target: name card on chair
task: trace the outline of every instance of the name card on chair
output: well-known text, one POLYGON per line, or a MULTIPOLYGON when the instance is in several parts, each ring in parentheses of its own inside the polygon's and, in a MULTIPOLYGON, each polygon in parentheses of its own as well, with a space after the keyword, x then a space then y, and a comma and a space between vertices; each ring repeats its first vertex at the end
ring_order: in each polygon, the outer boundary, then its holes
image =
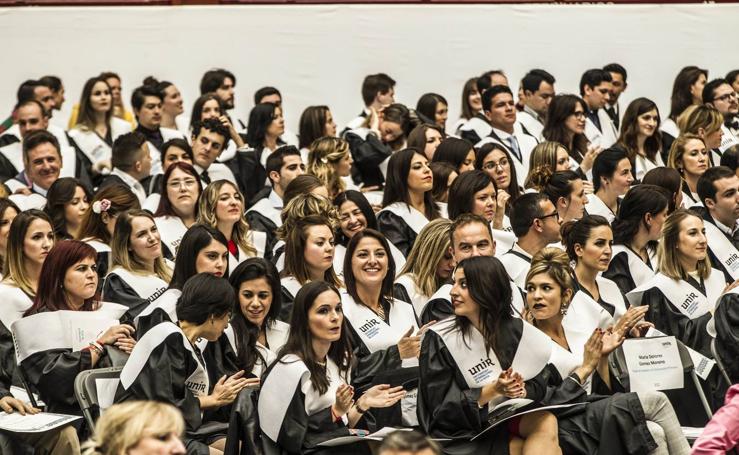
POLYGON ((629 375, 630 386, 631 392, 678 389, 683 388, 683 368, 675 336, 625 340, 623 344, 623 350, 629 375))

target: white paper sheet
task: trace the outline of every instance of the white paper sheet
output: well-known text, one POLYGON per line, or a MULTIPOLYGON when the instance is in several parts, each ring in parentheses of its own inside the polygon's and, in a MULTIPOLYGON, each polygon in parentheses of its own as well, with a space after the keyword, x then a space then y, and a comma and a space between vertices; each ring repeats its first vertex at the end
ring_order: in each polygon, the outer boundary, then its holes
POLYGON ((0 412, 0 429, 12 432, 29 433, 38 433, 46 431, 68 424, 82 417, 61 414, 43 413, 23 416, 17 412, 10 414, 0 412))

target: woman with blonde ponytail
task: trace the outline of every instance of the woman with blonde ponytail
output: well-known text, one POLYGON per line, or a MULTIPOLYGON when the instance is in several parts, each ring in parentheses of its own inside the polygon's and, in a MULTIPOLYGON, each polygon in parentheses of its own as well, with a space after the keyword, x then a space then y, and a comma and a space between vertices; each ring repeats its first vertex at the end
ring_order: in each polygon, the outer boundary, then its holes
POLYGON ((342 139, 331 137, 324 137, 314 141, 310 146, 310 151, 308 155, 307 173, 316 176, 327 188, 329 192, 329 199, 333 199, 337 195, 345 190, 347 186, 343 178, 351 176, 351 167, 353 162, 348 143, 342 139))
POLYGON ((151 401, 132 401, 114 405, 102 414, 95 427, 94 436, 83 445, 83 455, 146 455, 150 454, 165 455, 178 455, 186 453, 185 448, 180 438, 184 430, 184 423, 180 412, 174 407, 168 404, 151 401))

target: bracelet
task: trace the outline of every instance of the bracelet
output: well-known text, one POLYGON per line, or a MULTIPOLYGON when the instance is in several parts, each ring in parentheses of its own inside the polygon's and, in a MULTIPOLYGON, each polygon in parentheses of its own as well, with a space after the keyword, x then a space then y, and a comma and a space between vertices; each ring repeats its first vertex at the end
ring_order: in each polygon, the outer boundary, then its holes
POLYGON ((338 422, 340 419, 341 421, 341 416, 338 416, 334 411, 333 405, 332 407, 331 405, 330 410, 333 422, 338 422))
POLYGON ((91 342, 89 343, 89 347, 90 349, 95 351, 98 355, 98 356, 102 356, 106 353, 102 345, 96 341, 95 342, 91 342))
POLYGON ((362 409, 359 405, 358 400, 357 400, 354 405, 356 409, 359 414, 364 414, 370 409, 362 409))

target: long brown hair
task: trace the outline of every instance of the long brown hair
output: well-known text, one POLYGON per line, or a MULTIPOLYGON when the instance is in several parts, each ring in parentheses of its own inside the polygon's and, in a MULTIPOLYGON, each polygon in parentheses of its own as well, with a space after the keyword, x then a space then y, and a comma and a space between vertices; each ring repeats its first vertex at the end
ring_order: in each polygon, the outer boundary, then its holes
POLYGON ((657 126, 652 136, 646 138, 644 145, 644 149, 646 156, 650 161, 655 162, 661 149, 662 137, 659 127, 661 120, 658 107, 653 101, 643 97, 636 99, 630 103, 625 112, 622 122, 622 128, 617 143, 623 146, 627 153, 628 158, 633 164, 638 152, 638 145, 637 138, 639 131, 639 127, 638 120, 640 116, 653 110, 657 110, 657 126))

